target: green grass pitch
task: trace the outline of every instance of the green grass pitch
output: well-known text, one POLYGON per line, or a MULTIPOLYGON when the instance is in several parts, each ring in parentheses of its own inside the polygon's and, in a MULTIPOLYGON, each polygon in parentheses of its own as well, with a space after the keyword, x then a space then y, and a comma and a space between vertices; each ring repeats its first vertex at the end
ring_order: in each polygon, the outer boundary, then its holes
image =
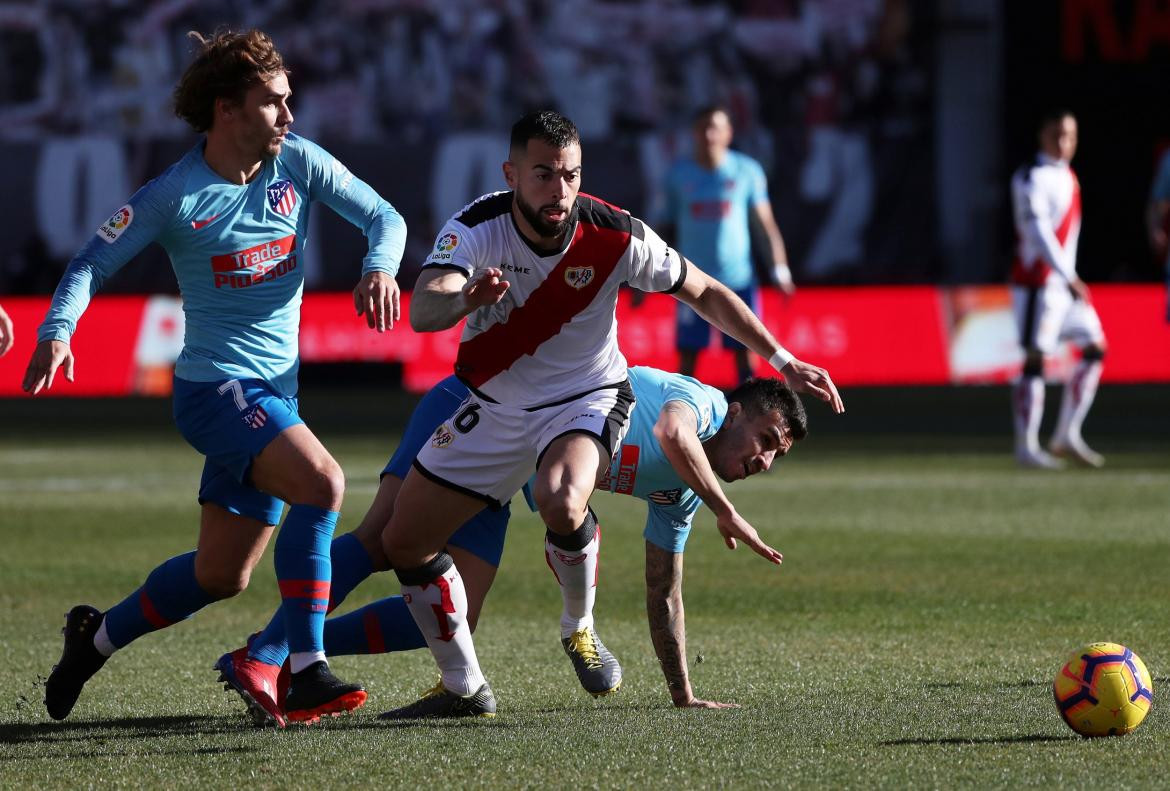
MULTIPOLYGON (((340 676, 364 682, 372 695, 363 711, 316 726, 278 732, 251 728, 237 699, 216 685, 212 662, 265 622, 276 600, 270 550, 244 594, 126 648, 91 681, 69 720, 55 724, 44 713, 40 683, 59 654, 62 613, 79 601, 106 608, 137 586, 155 563, 193 546, 197 514, 193 495, 201 462, 169 425, 164 402, 0 402, 0 788, 213 788, 434 787, 738 788, 1165 787, 1170 719, 1162 700, 1170 681, 1170 455, 1167 451, 1166 390, 1105 389, 1086 433, 1110 461, 1103 471, 1019 472, 1010 461, 1003 389, 857 395, 843 418, 811 404, 811 436, 772 471, 729 488, 741 511, 786 557, 775 569, 744 549, 727 551, 704 511, 688 546, 684 589, 692 679, 697 696, 743 704, 738 711, 673 710, 647 634, 643 583, 642 503, 626 497, 597 496, 604 537, 598 632, 623 663, 626 679, 620 694, 596 702, 580 690, 558 641, 559 594, 543 559, 538 521, 520 508, 475 642, 501 706, 495 721, 386 725, 375 714, 412 700, 436 678, 427 652, 334 659, 340 676), (1123 738, 1081 740, 1061 722, 1051 699, 1051 679, 1070 651, 1096 639, 1125 643, 1145 659, 1155 682, 1153 711, 1136 733, 1123 738)), ((357 525, 405 413, 402 401, 306 394, 304 412, 345 468, 350 485, 341 530, 357 525), (376 418, 358 429, 351 417, 364 409, 376 418)), ((397 589, 384 574, 354 591, 345 609, 397 589)))

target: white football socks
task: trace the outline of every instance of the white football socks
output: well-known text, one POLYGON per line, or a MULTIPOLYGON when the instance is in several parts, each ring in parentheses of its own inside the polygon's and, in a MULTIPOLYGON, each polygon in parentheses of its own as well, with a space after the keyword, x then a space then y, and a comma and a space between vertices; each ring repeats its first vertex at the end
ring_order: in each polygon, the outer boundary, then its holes
POLYGON ((475 652, 470 629, 467 623, 467 599, 465 586, 454 564, 430 582, 417 585, 402 583, 401 590, 406 603, 440 669, 442 685, 449 692, 462 696, 474 694, 485 682, 475 652))
POLYGON ((1063 389, 1062 404, 1054 439, 1055 444, 1065 446, 1077 445, 1082 441, 1081 428, 1084 420, 1095 398, 1103 367, 1101 360, 1082 360, 1076 367, 1072 376, 1063 389))
POLYGON ((108 658, 114 654, 118 649, 109 638, 107 630, 107 622, 104 617, 98 629, 94 634, 93 643, 96 650, 103 656, 108 658))
POLYGON ((322 651, 310 651, 308 652, 295 652, 289 654, 290 671, 295 674, 298 673, 319 661, 323 661, 327 662, 326 654, 322 651))
POLYGON ((1039 430, 1044 409, 1045 391, 1043 376, 1023 376, 1013 389, 1013 412, 1017 452, 1035 455, 1039 453, 1039 430))
POLYGON ((591 539, 580 550, 569 550, 552 544, 546 534, 545 549, 546 559, 550 568, 560 583, 563 601, 563 610, 561 618, 561 637, 566 638, 582 628, 592 627, 594 621, 593 614, 599 565, 600 527, 598 524, 591 539))

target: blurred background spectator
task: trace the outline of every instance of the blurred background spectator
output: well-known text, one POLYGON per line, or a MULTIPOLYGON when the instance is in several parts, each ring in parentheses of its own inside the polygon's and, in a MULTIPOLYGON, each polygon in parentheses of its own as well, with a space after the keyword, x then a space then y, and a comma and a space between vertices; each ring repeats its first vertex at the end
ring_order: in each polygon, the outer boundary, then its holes
MULTIPOLYGON (((368 180, 405 215, 411 228, 403 284, 408 287, 442 220, 482 192, 503 188, 500 172, 510 122, 529 109, 552 106, 574 119, 584 137, 585 191, 607 195, 637 215, 652 217, 669 162, 688 151, 688 120, 698 107, 718 102, 731 108, 738 147, 764 164, 797 283, 1001 282, 1007 270, 1011 237, 1004 182, 1018 150, 1029 149, 1039 98, 1069 104, 1083 120, 1080 168, 1086 191, 1114 204, 1085 211, 1104 229, 1133 208, 1133 243, 1087 227, 1082 247, 1087 279, 1155 279, 1159 273, 1146 248, 1141 222, 1155 137, 1170 134, 1170 110, 1154 109, 1126 140, 1110 138, 1109 115, 1092 105, 1117 92, 1097 75, 1121 78, 1132 102, 1167 83, 1167 42, 1142 32, 1137 0, 1089 4, 1058 0, 1000 4, 976 0, 646 0, 642 2, 551 0, 35 0, 0 4, 0 155, 6 164, 7 187, 0 199, 6 230, 0 237, 0 293, 43 293, 56 282, 69 254, 127 197, 132 186, 151 178, 197 139, 171 112, 170 90, 191 57, 186 31, 259 26, 273 35, 292 72, 294 129, 319 141, 368 180), (1133 175, 1108 174, 1103 163, 1119 146, 1146 153, 1133 175), (1133 206, 1118 197, 1125 179, 1132 180, 1133 206), (1030 67, 1032 57, 1054 64, 1050 73, 1030 67)), ((314 220, 309 287, 347 290, 363 243, 330 216, 314 220)), ((148 249, 106 288, 174 291, 174 280, 160 251, 148 249)))

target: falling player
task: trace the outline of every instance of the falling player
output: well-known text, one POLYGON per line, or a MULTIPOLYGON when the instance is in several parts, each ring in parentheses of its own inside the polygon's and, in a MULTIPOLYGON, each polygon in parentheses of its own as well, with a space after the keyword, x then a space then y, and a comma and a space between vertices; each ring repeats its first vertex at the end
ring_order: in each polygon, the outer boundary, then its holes
POLYGON ((282 59, 268 35, 254 30, 243 33, 221 32, 207 38, 192 34, 200 49, 175 90, 175 112, 206 138, 116 212, 70 262, 43 325, 22 386, 33 395, 52 386, 58 368, 72 381, 74 360, 68 343, 80 316, 102 282, 154 240, 169 254, 181 291, 186 319, 185 344, 174 371, 174 412, 179 431, 206 459, 198 496, 202 511, 197 549, 170 559, 152 571, 141 587, 104 613, 88 605, 75 606, 66 617, 64 652, 47 680, 45 702, 51 718, 66 718, 87 681, 115 651, 147 633, 179 622, 208 604, 243 591, 287 503, 291 506, 276 539, 275 563, 291 650, 292 683, 288 701, 290 719, 307 722, 361 705, 366 696, 361 686, 342 682, 331 674, 323 652, 322 633, 330 584, 329 548, 345 484, 340 466, 299 417, 297 399, 298 327, 310 202, 320 201, 360 228, 370 241, 361 279, 354 292, 355 305, 370 327, 384 332, 399 316, 399 291, 394 279, 404 246, 405 225, 397 211, 316 144, 291 133, 290 87, 282 59))
MULTIPOLYGON (((781 347, 740 299, 669 248, 651 229, 624 211, 579 192, 582 148, 574 124, 554 111, 531 113, 514 124, 504 175, 510 190, 481 197, 446 223, 413 292, 410 321, 416 331, 443 331, 467 317, 454 371, 472 392, 444 434, 422 448, 398 494, 397 506, 383 535, 383 546, 414 616, 440 668, 442 693, 427 699, 426 714, 440 716, 494 708, 494 697, 479 667, 467 622, 467 597, 461 577, 443 548, 453 532, 486 504, 498 509, 535 473, 533 496, 547 530, 548 555, 566 603, 560 633, 564 645, 607 657, 606 665, 617 665, 598 640, 589 618, 598 556, 597 521, 588 506, 589 495, 622 442, 633 403, 624 359, 617 347, 615 314, 618 288, 624 281, 641 290, 669 292, 782 370, 795 389, 815 395, 842 412, 841 400, 826 371, 795 359, 781 347)), ((736 513, 718 523, 724 536, 742 539, 752 527, 736 513)), ((614 675, 608 666, 596 676, 614 675)))
MULTIPOLYGON (((630 430, 597 489, 632 495, 646 501, 646 598, 651 637, 673 702, 677 707, 720 708, 730 705, 696 697, 689 681, 682 594, 683 554, 694 516, 703 502, 722 520, 735 510, 719 484, 763 472, 807 434, 807 419, 798 397, 777 379, 750 379, 727 396, 688 377, 638 366, 629 370, 630 383, 638 404, 631 418, 630 430)), ((449 432, 449 421, 469 392, 455 377, 449 377, 426 394, 412 415, 400 445, 382 473, 378 493, 357 530, 333 540, 334 582, 332 604, 339 603, 362 579, 388 567, 377 537, 393 512, 395 495, 421 446, 449 432)), ((275 615, 267 628, 244 647, 223 655, 216 664, 223 680, 243 698, 258 723, 283 726, 286 679, 281 667, 288 652, 281 620, 275 615)), ((329 656, 409 650, 426 645, 401 596, 391 596, 326 622, 325 647, 329 656)), ((449 539, 447 545, 467 589, 468 623, 473 631, 501 560, 510 512, 507 503, 500 511, 484 508, 449 539)), ((575 663, 600 669, 606 666, 601 655, 568 649, 575 663)), ((431 698, 444 699, 442 686, 434 688, 418 705, 422 717, 432 710, 431 698)), ((759 536, 749 536, 748 545, 770 557, 759 536)), ((620 684, 620 675, 606 679, 606 692, 620 684)), ((466 714, 492 714, 470 707, 466 714)), ((559 551, 546 544, 546 553, 559 551)))

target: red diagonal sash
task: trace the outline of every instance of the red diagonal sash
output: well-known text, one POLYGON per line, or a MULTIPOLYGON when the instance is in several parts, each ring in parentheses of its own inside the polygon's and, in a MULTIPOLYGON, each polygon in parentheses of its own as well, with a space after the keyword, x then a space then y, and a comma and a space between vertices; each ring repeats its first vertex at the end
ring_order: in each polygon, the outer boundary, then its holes
POLYGON ((476 388, 510 367, 521 357, 534 354, 539 346, 554 336, 579 313, 591 304, 627 249, 630 237, 629 232, 604 228, 590 224, 580 219, 568 250, 539 286, 530 294, 524 304, 514 309, 505 321, 460 344, 455 367, 455 373, 476 388), (577 289, 570 281, 570 269, 579 271, 592 266, 593 274, 587 284, 577 289))

